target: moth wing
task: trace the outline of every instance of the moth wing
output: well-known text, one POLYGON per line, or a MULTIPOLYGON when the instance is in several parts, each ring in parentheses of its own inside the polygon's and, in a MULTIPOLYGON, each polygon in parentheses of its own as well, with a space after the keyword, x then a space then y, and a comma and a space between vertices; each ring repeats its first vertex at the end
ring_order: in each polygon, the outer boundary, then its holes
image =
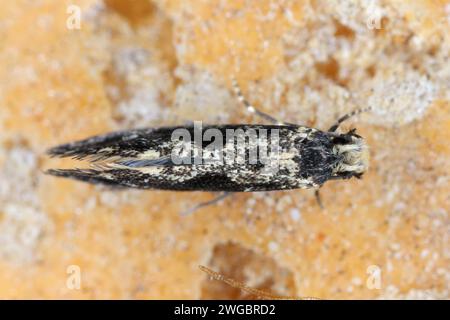
MULTIPOLYGON (((172 128, 159 128, 157 129, 145 129, 108 133, 110 134, 100 135, 71 143, 59 145, 48 150, 47 153, 52 157, 70 157, 79 160, 87 160, 93 162, 111 160, 130 159, 137 158, 144 153, 154 150, 160 150, 162 145, 170 145, 172 128)), ((158 154, 154 154, 141 161, 148 160, 147 164, 151 165, 152 160, 164 162, 168 159, 164 155, 158 154)), ((143 165, 143 163, 137 163, 138 166, 143 165)))

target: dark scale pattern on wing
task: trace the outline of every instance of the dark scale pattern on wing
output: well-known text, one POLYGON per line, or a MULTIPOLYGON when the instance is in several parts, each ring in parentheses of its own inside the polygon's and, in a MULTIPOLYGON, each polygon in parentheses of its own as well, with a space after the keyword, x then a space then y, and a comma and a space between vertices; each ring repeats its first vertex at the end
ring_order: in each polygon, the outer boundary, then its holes
POLYGON ((95 136, 90 138, 72 143, 65 144, 49 149, 48 154, 54 157, 72 157, 76 159, 82 159, 89 158, 89 160, 100 160, 116 156, 124 157, 134 157, 150 149, 159 149, 163 142, 170 141, 171 133, 175 128, 169 128, 148 129, 144 129, 128 131, 116 132, 104 135, 95 136))
MULTIPOLYGON (((125 158, 130 157, 136 157, 140 154, 149 150, 156 150, 160 151, 161 156, 170 155, 171 151, 172 133, 177 129, 186 129, 190 134, 193 141, 194 139, 194 126, 189 127, 163 127, 155 129, 142 129, 109 133, 109 134, 95 136, 84 140, 57 146, 48 150, 48 154, 53 157, 71 157, 78 160, 87 159, 91 161, 96 161, 118 156, 125 158), (166 144, 166 149, 162 148, 166 144)), ((203 127, 203 132, 210 128, 219 129, 223 136, 223 142, 225 142, 226 136, 226 129, 241 129, 245 130, 250 128, 255 129, 272 129, 274 128, 286 130, 294 130, 296 126, 286 127, 282 127, 275 125, 271 126, 253 125, 223 125, 214 126, 212 125, 203 127)), ((203 141, 203 148, 212 143, 207 141, 203 141)))
MULTIPOLYGON (((297 155, 292 159, 298 166, 283 167, 277 174, 267 179, 260 175, 261 164, 251 165, 227 164, 217 167, 204 165, 194 174, 188 170, 194 170, 189 164, 184 168, 174 164, 170 157, 173 146, 172 141, 172 134, 175 129, 186 129, 194 140, 194 127, 170 127, 155 129, 144 129, 113 133, 59 146, 50 150, 49 154, 53 156, 72 157, 79 159, 87 159, 93 161, 116 157, 124 158, 111 160, 125 167, 121 168, 49 170, 49 174, 81 180, 86 182, 137 188, 149 189, 215 191, 264 191, 289 189, 323 184, 331 176, 332 168, 338 159, 332 153, 333 143, 331 137, 326 133, 316 131, 312 129, 294 126, 262 125, 225 125, 221 126, 203 126, 203 131, 212 128, 219 129, 222 134, 224 144, 226 139, 226 129, 267 129, 270 136, 270 129, 279 129, 280 147, 285 154, 297 155), (160 158, 152 159, 141 159, 137 157, 148 150, 156 151, 160 154, 160 158), (145 169, 153 166, 162 167, 161 171, 157 170, 150 174, 145 169), (303 133, 299 134, 300 129, 304 129, 303 133)), ((203 148, 211 142, 203 142, 203 148)))
POLYGON ((168 180, 166 175, 156 176, 149 175, 132 169, 114 169, 101 171, 90 169, 69 169, 53 170, 47 170, 47 173, 56 176, 70 178, 95 184, 100 184, 108 186, 137 188, 142 189, 152 189, 182 191, 218 191, 241 192, 246 191, 250 192, 257 191, 265 191, 291 189, 294 187, 279 182, 257 183, 248 182, 243 184, 232 180, 224 173, 218 172, 207 174, 201 174, 189 180, 168 180))

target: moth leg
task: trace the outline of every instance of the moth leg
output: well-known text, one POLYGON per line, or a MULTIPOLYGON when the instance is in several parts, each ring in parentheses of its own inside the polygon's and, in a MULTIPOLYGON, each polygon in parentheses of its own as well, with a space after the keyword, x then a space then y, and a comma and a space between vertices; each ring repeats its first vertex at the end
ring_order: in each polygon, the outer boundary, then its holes
POLYGON ((371 107, 367 107, 365 108, 361 108, 354 110, 351 112, 344 115, 338 119, 334 125, 329 128, 328 132, 335 132, 341 124, 352 117, 371 110, 371 107))
POLYGON ((280 121, 273 117, 261 111, 256 108, 250 103, 248 102, 242 93, 242 92, 235 78, 233 76, 232 80, 232 84, 234 92, 238 99, 243 105, 249 113, 258 115, 259 116, 265 120, 266 120, 274 124, 283 125, 286 123, 280 121))
POLYGON ((193 207, 182 212, 181 215, 185 216, 189 215, 193 213, 199 209, 212 205, 213 205, 219 202, 227 197, 232 194, 229 192, 224 192, 219 195, 211 200, 204 202, 198 204, 193 207))
POLYGON ((316 189, 315 192, 315 197, 318 204, 321 209, 325 209, 324 208, 321 198, 320 194, 319 189, 316 189))

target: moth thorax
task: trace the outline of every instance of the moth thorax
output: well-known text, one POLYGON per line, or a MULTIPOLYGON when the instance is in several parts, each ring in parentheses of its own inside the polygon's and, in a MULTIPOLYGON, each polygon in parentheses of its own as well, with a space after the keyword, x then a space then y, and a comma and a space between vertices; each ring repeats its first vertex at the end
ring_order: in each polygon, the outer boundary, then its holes
POLYGON ((340 159, 334 171, 335 174, 352 172, 356 174, 361 174, 368 170, 369 162, 369 153, 368 148, 365 142, 362 138, 356 137, 353 136, 351 142, 344 144, 337 144, 333 147, 333 151, 340 159))

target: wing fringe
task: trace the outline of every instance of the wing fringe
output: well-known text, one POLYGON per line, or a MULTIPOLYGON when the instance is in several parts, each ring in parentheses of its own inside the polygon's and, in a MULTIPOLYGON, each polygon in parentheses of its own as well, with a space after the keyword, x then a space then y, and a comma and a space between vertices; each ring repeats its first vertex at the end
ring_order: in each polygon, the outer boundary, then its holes
POLYGON ((117 181, 109 179, 101 175, 104 171, 92 169, 81 169, 78 168, 74 169, 50 169, 44 172, 52 176, 68 178, 91 183, 96 184, 101 184, 111 186, 118 186, 117 181))
POLYGON ((49 149, 47 153, 50 157, 67 158, 72 158, 76 160, 86 160, 92 162, 97 162, 105 160, 115 160, 114 157, 121 158, 134 157, 139 153, 132 146, 139 142, 141 137, 148 135, 151 131, 151 129, 141 129, 139 130, 114 132, 109 134, 95 136, 90 138, 70 143, 60 145, 49 149))

